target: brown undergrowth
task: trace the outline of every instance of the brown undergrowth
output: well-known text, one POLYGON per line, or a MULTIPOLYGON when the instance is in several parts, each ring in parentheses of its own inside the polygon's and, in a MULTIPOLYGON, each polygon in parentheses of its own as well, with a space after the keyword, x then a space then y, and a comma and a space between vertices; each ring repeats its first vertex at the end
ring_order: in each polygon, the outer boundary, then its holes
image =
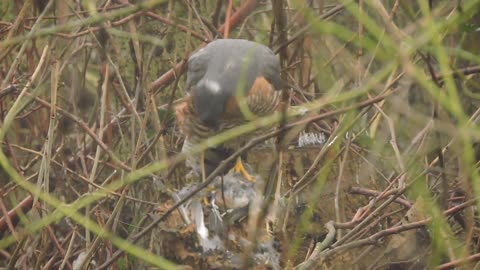
POLYGON ((12 269, 228 269, 450 269, 461 266, 475 268, 480 257, 477 218, 480 149, 479 110, 479 1, 326 1, 182 1, 57 1, 26 0, 0 2, 0 267, 12 269), (224 36, 253 40, 270 46, 279 56, 285 82, 284 97, 290 118, 266 117, 210 139, 193 150, 201 153, 210 144, 217 144, 271 123, 277 124, 277 128, 258 136, 219 165, 217 172, 243 154, 257 176, 256 194, 261 196, 242 212, 230 211, 220 190, 232 175, 224 175, 225 180, 208 175, 203 183, 188 181, 180 152, 183 141, 174 114, 174 107, 186 93, 184 88, 186 61, 190 55, 210 41, 224 36), (210 236, 202 240, 192 209, 200 206, 210 236), (216 225, 219 212, 223 223, 216 225))

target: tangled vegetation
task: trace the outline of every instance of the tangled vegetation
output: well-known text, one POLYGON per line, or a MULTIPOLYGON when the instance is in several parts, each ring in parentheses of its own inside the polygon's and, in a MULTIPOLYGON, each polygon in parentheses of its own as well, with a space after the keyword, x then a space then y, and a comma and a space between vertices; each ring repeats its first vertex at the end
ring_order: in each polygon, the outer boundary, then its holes
POLYGON ((333 1, 279 0, 167 0, 103 1, 6 0, 0 3, 0 268, 17 269, 429 269, 478 268, 480 241, 478 218, 480 131, 477 123, 480 115, 480 1, 384 0, 333 1), (219 164, 212 175, 205 175, 202 182, 189 180, 181 151, 183 138, 175 118, 175 107, 186 94, 184 74, 188 57, 212 40, 226 37, 248 39, 267 45, 279 56, 285 88, 283 92, 284 112, 256 119, 193 146, 195 154, 273 123, 277 127, 259 135, 219 164), (238 177, 229 173, 217 178, 215 174, 241 155, 245 157, 257 179, 256 185, 240 185, 252 189, 248 207, 235 211, 224 200, 238 177))

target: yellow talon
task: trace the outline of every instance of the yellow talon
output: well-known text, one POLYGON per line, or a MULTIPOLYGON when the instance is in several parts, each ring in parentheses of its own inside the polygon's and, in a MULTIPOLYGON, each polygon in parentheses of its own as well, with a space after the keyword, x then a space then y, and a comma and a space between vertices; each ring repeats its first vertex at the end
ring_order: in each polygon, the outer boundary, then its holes
POLYGON ((204 205, 209 206, 211 206, 209 201, 207 197, 204 197, 203 200, 204 205))
POLYGON ((246 169, 241 158, 242 157, 238 157, 235 165, 230 171, 230 172, 234 172, 241 173, 245 179, 246 179, 251 182, 255 183, 256 182, 256 178, 249 173, 246 169))
MULTIPOLYGON (((210 207, 211 205, 209 200, 206 195, 205 197, 204 195, 203 200, 204 205, 208 206, 210 207)), ((215 191, 215 188, 212 184, 210 187, 209 185, 206 189, 209 193, 213 191, 214 189, 215 191)))

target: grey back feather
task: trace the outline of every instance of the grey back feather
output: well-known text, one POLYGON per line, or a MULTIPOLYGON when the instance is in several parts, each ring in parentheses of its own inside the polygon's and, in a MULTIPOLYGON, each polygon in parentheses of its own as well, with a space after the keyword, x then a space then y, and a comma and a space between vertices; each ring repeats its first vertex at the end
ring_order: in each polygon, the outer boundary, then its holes
POLYGON ((188 90, 194 88, 197 83, 204 79, 214 80, 220 83, 221 89, 232 93, 240 87, 240 90, 244 92, 248 91, 257 77, 263 76, 279 91, 282 87, 282 81, 280 75, 280 67, 278 59, 272 51, 264 45, 246 40, 238 39, 221 39, 212 42, 191 56, 188 61, 187 81, 186 86, 188 90))

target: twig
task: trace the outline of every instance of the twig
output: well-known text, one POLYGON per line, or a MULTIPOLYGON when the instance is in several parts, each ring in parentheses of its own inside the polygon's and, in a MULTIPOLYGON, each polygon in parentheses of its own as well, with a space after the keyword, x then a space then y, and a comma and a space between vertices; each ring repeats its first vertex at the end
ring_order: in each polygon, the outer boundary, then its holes
POLYGON ((228 38, 228 37, 230 30, 230 19, 232 11, 233 5, 233 0, 229 0, 227 10, 226 18, 223 36, 225 37, 223 38, 228 38))
MULTIPOLYGON (((356 248, 367 245, 372 245, 378 243, 381 239, 393 234, 397 234, 409 230, 421 228, 427 225, 434 220, 432 218, 428 218, 418 221, 403 225, 397 226, 392 227, 378 232, 368 237, 345 244, 339 245, 334 244, 331 249, 324 251, 318 258, 318 259, 330 256, 339 252, 343 250, 349 249, 356 248)), ((444 216, 449 216, 461 210, 469 207, 475 204, 476 200, 472 199, 455 207, 453 207, 444 212, 444 216)))
POLYGON ((392 202, 401 195, 402 195, 406 188, 402 188, 399 192, 391 197, 372 212, 369 216, 364 219, 356 226, 343 237, 336 242, 336 243, 331 246, 333 247, 337 247, 339 246, 348 240, 355 234, 361 230, 365 225, 375 217, 375 215, 388 206, 392 202))
MULTIPOLYGON (((46 228, 49 236, 54 244, 55 247, 58 251, 62 257, 65 257, 65 251, 60 244, 51 226, 49 224, 46 228)), ((68 269, 72 270, 73 269, 71 264, 67 260, 66 264, 68 268, 68 269)))
POLYGON ((443 270, 455 268, 469 263, 475 262, 480 260, 480 253, 476 253, 476 254, 463 258, 457 260, 451 261, 447 263, 442 264, 436 267, 436 269, 443 270))
POLYGON ((22 201, 16 206, 12 210, 8 211, 8 215, 0 218, 0 236, 3 236, 4 232, 8 229, 7 228, 8 221, 9 219, 14 227, 18 222, 20 218, 19 219, 18 213, 20 212, 24 214, 25 214, 29 211, 30 211, 33 205, 33 195, 30 195, 22 201))
MULTIPOLYGON (((158 131, 155 137, 138 159, 138 162, 141 162, 154 147, 156 144, 159 138, 163 135, 167 128, 167 127, 166 119, 162 125, 162 128, 158 131)), ((174 84, 170 98, 168 102, 165 115, 168 115, 172 110, 172 106, 173 106, 180 77, 181 76, 177 75, 174 84)), ((186 62, 182 62, 183 64, 178 71, 174 69, 175 74, 176 73, 180 73, 182 69, 183 71, 185 64, 186 66, 186 62)), ((154 97, 153 94, 152 94, 151 98, 153 101, 154 97)))
POLYGON ((53 27, 40 29, 37 31, 30 31, 30 33, 26 35, 11 38, 11 39, 0 42, 0 50, 7 46, 38 37, 46 36, 61 32, 66 30, 69 31, 78 27, 81 27, 89 25, 102 23, 106 21, 138 12, 152 9, 157 6, 163 3, 166 0, 147 0, 132 6, 118 9, 107 13, 99 14, 93 14, 83 19, 64 24, 59 24, 53 27))
POLYGON ((0 99, 3 98, 3 97, 15 92, 17 90, 18 84, 13 84, 6 86, 4 89, 0 90, 0 99))
MULTIPOLYGON (((22 21, 25 19, 26 13, 30 8, 32 4, 31 0, 24 2, 22 7, 18 13, 16 14, 15 21, 11 26, 10 29, 4 39, 7 40, 12 38, 13 36, 18 30, 20 26, 22 21)), ((10 47, 5 49, 0 57, 0 63, 10 52, 12 47, 10 47)), ((38 21, 38 18, 35 18, 36 21, 38 21)))
POLYGON ((14 238, 18 241, 19 239, 14 227, 14 225, 9 214, 7 209, 4 203, 3 196, 0 192, 0 208, 3 215, 2 219, 0 219, 0 236, 3 235, 4 232, 3 227, 4 224, 7 224, 7 227, 14 238))
MULTIPOLYGON (((24 42, 20 48, 15 58, 13 63, 10 66, 10 68, 1 85, 0 84, 0 88, 5 88, 8 84, 11 78, 16 70, 19 63, 22 59, 22 56, 25 51, 27 47, 30 43, 28 42, 24 42)), ((48 13, 50 9, 55 1, 54 0, 50 0, 32 27, 30 33, 35 33, 41 22, 46 13, 48 13)), ((0 142, 3 139, 0 135, 0 142)), ((37 67, 41 67, 40 62, 37 67)), ((24 4, 27 5, 27 3, 24 4)))
MULTIPOLYGON (((400 172, 405 172, 405 167, 404 163, 403 158, 398 147, 396 136, 395 127, 394 121, 376 104, 374 104, 375 108, 383 115, 387 122, 391 138, 390 143, 394 151, 395 155, 397 161, 399 166, 400 172)), ((398 184, 399 188, 403 188, 405 185, 405 174, 403 174, 401 178, 398 180, 398 184)))
MULTIPOLYGON (((120 213, 125 201, 125 197, 126 191, 125 193, 125 188, 123 192, 122 191, 122 196, 117 203, 111 214, 110 214, 106 224, 101 227, 106 228, 112 228, 112 224, 113 224, 115 220, 118 220, 117 214, 120 213)), ((100 236, 97 236, 91 245, 88 247, 87 254, 83 263, 81 269, 86 269, 90 261, 102 239, 100 236)))
MULTIPOLYGON (((195 6, 195 5, 194 1, 187 1, 191 11, 194 13, 204 33, 208 39, 209 40, 203 40, 204 42, 208 42, 212 40, 212 38, 207 25, 203 23, 203 18, 200 14, 195 6)), ((189 25, 192 25, 191 19, 189 21, 189 25)), ((190 14, 189 16, 189 20, 190 19, 190 14)), ((190 43, 189 40, 188 43, 190 43)), ((188 47, 187 50, 188 52, 188 47)))
MULTIPOLYGON (((396 190, 391 190, 388 192, 382 192, 365 188, 359 187, 354 187, 350 188, 350 194, 356 194, 368 196, 376 196, 380 198, 378 199, 381 199, 396 193, 398 191, 396 190)), ((408 208, 412 208, 412 203, 406 200, 401 198, 398 198, 394 201, 408 208)))
MULTIPOLYGON (((50 171, 52 156, 52 149, 55 138, 54 134, 55 134, 57 119, 56 104, 57 106, 57 96, 60 73, 60 64, 57 60, 54 65, 53 71, 51 73, 51 92, 50 90, 51 104, 54 105, 50 107, 49 118, 49 122, 47 134, 44 145, 42 158, 41 160, 39 173, 37 179, 37 187, 39 190, 43 184, 44 191, 49 193, 50 181, 50 171)), ((36 205, 37 200, 37 196, 35 196, 34 205, 36 205)))
MULTIPOLYGON (((278 38, 277 37, 278 44, 283 44, 287 43, 287 18, 285 14, 284 8, 284 4, 283 0, 272 0, 272 9, 274 16, 275 20, 275 29, 277 30, 278 38)), ((287 46, 279 48, 280 61, 282 65, 282 69, 285 68, 285 65, 288 58, 287 51, 287 46)))
MULTIPOLYGON (((336 221, 337 223, 345 221, 344 220, 344 211, 341 211, 340 201, 341 185, 348 157, 349 149, 350 151, 351 137, 353 136, 348 136, 347 142, 343 151, 343 155, 340 161, 339 169, 335 191, 334 205, 336 221)), ((342 230, 338 230, 338 238, 342 238, 342 230)))
MULTIPOLYGON (((89 128, 87 124, 78 117, 59 107, 57 107, 57 112, 61 114, 65 117, 71 120, 80 126, 98 145, 108 154, 115 164, 119 165, 122 169, 127 171, 131 171, 131 168, 118 158, 108 146, 89 128)), ((35 101, 42 105, 42 106, 50 108, 51 104, 37 97, 36 96, 35 101)))
MULTIPOLYGON (((89 27, 88 29, 74 33, 54 33, 56 36, 67 39, 72 39, 97 32, 102 30, 106 28, 103 26, 92 26, 94 27, 89 27)), ((143 12, 137 12, 116 21, 110 22, 109 26, 113 27, 122 25, 144 14, 143 12)), ((26 29, 29 29, 29 27, 25 26, 26 29)), ((83 12, 78 12, 81 13, 83 12)))
POLYGON ((313 24, 317 22, 328 18, 343 10, 347 4, 348 6, 348 4, 353 1, 347 1, 346 3, 339 5, 338 5, 331 9, 327 12, 317 17, 316 17, 315 21, 314 21, 310 23, 298 30, 297 30, 295 34, 291 36, 289 40, 282 44, 273 51, 277 53, 284 48, 302 36, 311 28, 313 24))
MULTIPOLYGON (((21 103, 23 97, 28 94, 27 90, 28 91, 34 83, 39 75, 46 61, 49 50, 49 45, 47 44, 44 48, 42 55, 39 60, 36 68, 29 80, 25 85, 8 112, 3 121, 2 126, 0 129, 0 141, 3 141, 6 133, 14 118, 20 109, 21 103)), ((6 79, 3 81, 5 82, 8 80, 6 79)))
POLYGON ((211 17, 212 21, 212 23, 215 28, 218 27, 219 16, 221 11, 222 6, 222 2, 223 4, 224 0, 217 0, 215 6, 214 10, 211 17))
POLYGON ((173 26, 184 32, 191 34, 194 37, 204 42, 210 42, 212 38, 205 36, 204 36, 183 25, 179 24, 161 16, 153 12, 149 11, 145 13, 145 14, 150 17, 169 25, 173 26))
POLYGON ((453 76, 453 78, 462 78, 462 77, 467 75, 476 74, 480 73, 480 66, 470 66, 466 67, 453 70, 451 73, 444 74, 438 73, 434 73, 434 77, 438 80, 440 81, 441 80, 446 76, 453 76))
MULTIPOLYGON (((84 176, 77 173, 71 169, 67 167, 66 167, 59 162, 53 159, 50 161, 60 169, 64 170, 73 176, 81 181, 85 182, 88 185, 93 185, 96 189, 100 189, 103 191, 107 192, 111 195, 114 196, 119 197, 123 196, 119 193, 114 191, 108 190, 107 190, 102 186, 96 183, 91 182, 85 177, 84 176)), ((15 144, 9 144, 13 147, 21 150, 35 155, 41 158, 42 154, 42 153, 25 148, 15 144)), ((147 201, 139 199, 134 197, 128 196, 126 196, 127 199, 136 202, 143 204, 150 205, 157 205, 157 203, 147 201)), ((1 220, 0 223, 1 225, 1 220)))
POLYGON ((315 246, 315 247, 312 253, 308 259, 296 267, 295 269, 301 270, 305 270, 312 269, 313 265, 318 259, 321 255, 321 252, 329 246, 333 241, 335 236, 335 232, 336 232, 335 228, 333 225, 333 221, 330 221, 325 224, 326 229, 327 228, 328 232, 325 238, 322 242, 318 242, 315 246))
MULTIPOLYGON (((183 61, 179 62, 171 69, 165 73, 151 84, 150 90, 155 92, 157 89, 161 89, 165 87, 170 84, 173 80, 175 75, 179 76, 185 71, 183 70, 176 75, 175 71, 180 69, 183 65, 183 61)), ((243 4, 237 11, 229 20, 229 27, 232 29, 239 25, 248 14, 255 8, 257 4, 257 0, 246 0, 243 4)), ((218 29, 220 33, 224 32, 225 28, 225 24, 218 29)))
POLYGON ((71 230, 71 238, 69 244, 69 245, 62 261, 62 263, 59 268, 59 270, 63 270, 64 267, 66 263, 67 263, 70 256, 72 252, 76 234, 76 226, 72 232, 71 230))

